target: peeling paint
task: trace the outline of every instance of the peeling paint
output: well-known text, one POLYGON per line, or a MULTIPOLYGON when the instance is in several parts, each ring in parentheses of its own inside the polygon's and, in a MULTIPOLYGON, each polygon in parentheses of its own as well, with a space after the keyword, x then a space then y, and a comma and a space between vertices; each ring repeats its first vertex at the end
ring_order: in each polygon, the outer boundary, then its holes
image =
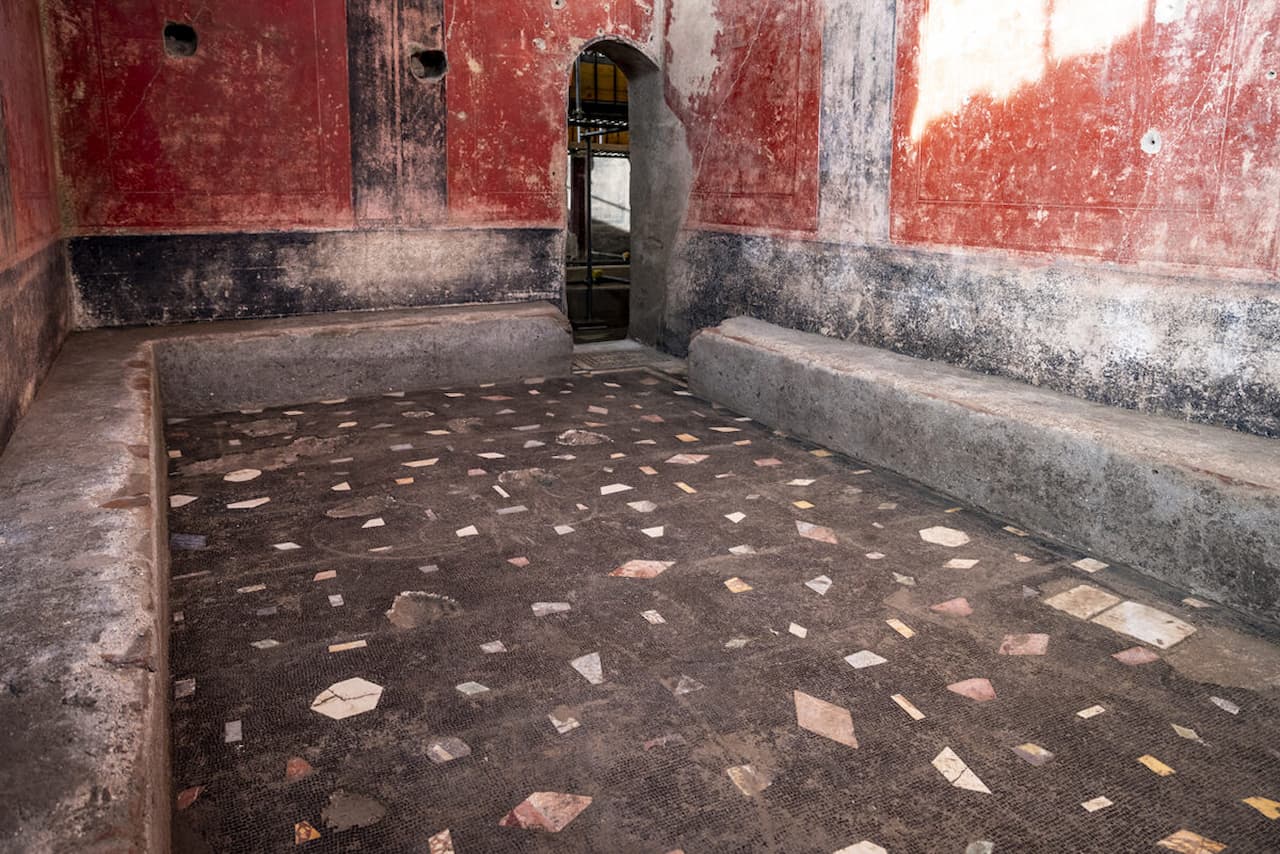
POLYGON ((338 226, 351 225, 351 149, 348 125, 347 20, 345 3, 325 0, 300 5, 289 0, 204 5, 191 19, 200 47, 191 57, 167 55, 162 37, 166 14, 150 0, 49 0, 47 7, 51 53, 52 102, 58 133, 61 188, 73 225, 83 230, 133 228, 161 229, 338 226))
POLYGON ((723 25, 717 16, 713 5, 682 2, 671 2, 666 29, 667 55, 667 76, 669 84, 690 108, 694 101, 710 92, 711 84, 719 65, 716 44, 723 31, 723 25))
POLYGON ((448 93, 448 191, 451 224, 496 224, 562 227, 565 217, 566 101, 571 63, 586 44, 601 37, 616 39, 644 53, 653 30, 652 9, 631 0, 600 0, 564 3, 549 15, 545 0, 517 0, 500 4, 471 0, 452 0, 447 41, 448 53, 468 59, 452 73, 448 93))
POLYGON ((716 18, 707 17, 705 4, 676 0, 667 7, 667 101, 684 122, 694 166, 687 221, 708 226, 732 226, 788 232, 816 230, 818 217, 819 107, 822 79, 822 11, 818 0, 716 0, 716 18), (698 89, 709 72, 705 91, 690 92, 679 88, 692 82, 698 89), (701 54, 708 39, 714 40, 711 62, 701 54))
POLYGON ((995 4, 970 0, 905 0, 898 5, 891 233, 895 242, 1004 248, 1038 252, 1063 252, 1113 261, 1175 263, 1274 273, 1280 270, 1280 150, 1263 142, 1280 136, 1278 93, 1267 90, 1261 64, 1269 32, 1280 30, 1280 13, 1274 5, 1211 0, 1194 4, 1158 2, 1153 22, 1146 0, 1089 1, 1048 7, 1003 0, 995 4), (1029 208, 1045 212, 1033 219, 1025 215, 1029 208))

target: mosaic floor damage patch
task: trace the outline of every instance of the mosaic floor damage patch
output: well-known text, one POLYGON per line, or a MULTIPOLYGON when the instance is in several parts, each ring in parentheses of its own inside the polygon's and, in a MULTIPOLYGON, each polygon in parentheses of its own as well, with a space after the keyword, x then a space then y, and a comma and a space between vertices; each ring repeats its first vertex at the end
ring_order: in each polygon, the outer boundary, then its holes
POLYGON ((1224 663, 1215 683, 1195 682, 1179 668, 1240 626, 1210 602, 1150 584, 1093 556, 1068 552, 840 455, 778 436, 766 427, 692 397, 677 379, 642 369, 496 386, 422 391, 187 419, 169 424, 175 850, 207 852, 773 852, 1280 851, 1280 679, 1247 689, 1224 663))

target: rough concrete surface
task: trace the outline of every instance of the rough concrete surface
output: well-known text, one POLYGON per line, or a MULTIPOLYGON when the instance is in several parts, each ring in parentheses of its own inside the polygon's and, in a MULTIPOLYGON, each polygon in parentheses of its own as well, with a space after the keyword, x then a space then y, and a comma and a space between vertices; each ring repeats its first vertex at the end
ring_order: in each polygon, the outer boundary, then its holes
POLYGON ((412 852, 434 852, 974 852, 1140 852, 1184 828, 1241 851, 1267 851, 1275 825, 1243 798, 1277 798, 1280 656, 1274 633, 1251 638, 1228 610, 1193 608, 1180 593, 1115 567, 1085 572, 1079 555, 1028 536, 878 469, 772 433, 767 427, 692 397, 673 378, 632 370, 528 383, 447 389, 183 420, 166 427, 172 451, 173 609, 175 831, 191 851, 412 852), (331 451, 230 481, 244 454, 280 454, 303 435, 337 443, 331 451), (1109 605, 1091 622, 1068 610, 1085 584, 1109 605), (262 423, 288 422, 289 432, 262 436, 262 423), (1101 795, 1114 804, 1095 813, 1081 807, 1101 795))
POLYGON ((163 504, 165 467, 154 458, 163 448, 155 439, 159 407, 150 364, 137 340, 71 338, 0 459, 0 572, 6 583, 0 606, 0 850, 18 852, 71 851, 102 852, 167 850, 169 795, 167 768, 167 629, 164 579, 167 568, 163 504))
POLYGON ((778 324, 1020 380, 1109 405, 1165 414, 1266 436, 1280 436, 1280 292, 1272 281, 1231 282, 1198 275, 1148 272, 1111 265, 1088 265, 996 252, 981 254, 793 240, 707 232, 686 233, 669 287, 666 349, 683 353, 693 332, 734 315, 747 315, 778 324))
POLYGON ((79 329, 193 321, 276 317, 327 312, 423 307, 467 303, 561 300, 563 285, 563 232, 552 229, 436 229, 419 230, 192 234, 107 235, 70 238, 68 246, 76 303, 76 325, 79 329))
POLYGON ((1280 621, 1280 460, 1275 441, 1101 406, 1017 383, 779 327, 749 318, 736 318, 696 336, 690 351, 690 379, 695 392, 785 430, 881 465, 1036 530, 1272 622, 1280 621))
POLYGON ((169 414, 189 414, 384 392, 392 388, 428 387, 440 384, 567 374, 572 356, 572 337, 566 318, 552 305, 540 303, 455 307, 427 310, 328 315, 287 320, 195 325, 156 331, 157 362, 169 414))
MULTIPOLYGON (((506 359, 500 379, 537 367, 550 375, 568 373, 571 347, 563 319, 549 306, 501 306, 484 309, 430 310, 385 315, 386 333, 395 346, 380 348, 371 342, 380 318, 369 315, 86 333, 71 336, 31 408, 0 457, 0 571, 7 583, 0 601, 0 823, 0 851, 167 851, 171 804, 167 752, 167 536, 163 508, 166 499, 155 352, 170 362, 168 377, 213 383, 221 373, 244 385, 263 378, 276 395, 314 387, 289 380, 287 349, 274 351, 275 362, 248 362, 219 335, 254 353, 269 353, 272 343, 285 338, 319 364, 336 363, 326 381, 362 383, 375 372, 353 363, 352 354, 382 362, 383 378, 416 378, 452 382, 448 369, 473 382, 490 363, 482 359, 469 364, 447 354, 431 365, 387 364, 388 353, 404 352, 400 333, 447 323, 459 340, 474 343, 501 329, 510 337, 494 348, 506 359), (337 358, 336 347, 348 347, 345 361, 337 358), (218 364, 205 347, 229 360, 218 364)), ((272 436, 272 425, 262 424, 255 431, 272 436)))

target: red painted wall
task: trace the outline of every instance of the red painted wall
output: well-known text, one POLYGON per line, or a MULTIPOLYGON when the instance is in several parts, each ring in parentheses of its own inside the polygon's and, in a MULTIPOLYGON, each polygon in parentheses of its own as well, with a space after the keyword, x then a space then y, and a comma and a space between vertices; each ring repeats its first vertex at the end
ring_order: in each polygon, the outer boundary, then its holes
POLYGON ((200 230, 343 226, 352 223, 345 6, 343 0, 256 0, 252 2, 203 3, 190 0, 52 0, 50 10, 55 105, 61 148, 62 186, 71 219, 83 231, 119 229, 200 230), (194 57, 167 56, 162 36, 166 21, 190 23, 200 39, 194 57))
POLYGON ((447 10, 446 48, 450 63, 447 92, 448 114, 448 187, 450 216, 454 222, 493 222, 562 227, 565 207, 566 136, 564 118, 571 64, 587 41, 606 35, 648 48, 653 29, 651 4, 630 0, 598 0, 593 3, 540 0, 451 0, 447 10))
MULTIPOLYGON (((720 25, 714 41, 715 69, 705 90, 689 93, 668 89, 668 100, 684 121, 695 170, 687 219, 691 226, 739 226, 761 231, 812 231, 817 228, 819 177, 819 106, 822 84, 822 16, 818 0, 717 0, 714 19, 709 18, 710 5, 693 0, 672 0, 720 25)), ((668 63, 686 61, 674 54, 670 40, 666 47, 668 63)), ((690 14, 667 6, 668 31, 675 14, 690 14)))
POLYGON ((998 7, 969 0, 902 0, 899 7, 890 234, 895 241, 1070 253, 1123 262, 1170 262, 1269 271, 1277 270, 1277 199, 1280 193, 1280 100, 1275 39, 1280 30, 1280 9, 1275 4, 1225 0, 1189 2, 1184 17, 1158 23, 1153 2, 1118 2, 1098 7, 1094 17, 1058 18, 1090 5, 1050 1, 1022 6, 1018 17, 982 21, 982 10, 998 7), (1044 25, 1027 40, 1040 56, 994 55, 956 66, 943 79, 962 85, 951 91, 930 78, 929 66, 981 39, 998 47, 1000 29, 1035 26, 1044 25), (967 4, 975 13, 952 38, 931 32, 929 17, 967 4), (1153 128, 1163 137, 1158 154, 1143 152, 1140 141, 1153 128), (991 93, 1001 76, 1025 78, 1009 92, 991 93), (1104 44, 1110 27, 1116 40, 1104 44))
MULTIPOLYGON (((590 2, 451 0, 443 10, 405 17, 395 3, 363 2, 351 16, 342 0, 269 0, 204 4, 186 0, 48 0, 55 112, 68 223, 79 233, 337 228, 444 224, 561 227, 564 214, 564 113, 571 61, 589 41, 611 36, 655 54, 652 5, 641 0, 597 0, 590 2), (450 66, 443 82, 410 81, 403 56, 410 41, 431 46, 442 38, 450 66), (193 25, 200 41, 194 57, 167 56, 161 34, 167 20, 193 25), (350 104, 358 101, 360 126, 351 125, 350 104), (353 147, 359 171, 353 211, 353 147)), ((686 124, 695 167, 690 223, 807 232, 817 223, 821 16, 819 0, 718 0, 713 11, 692 0, 676 0, 707 27, 720 27, 715 42, 717 68, 706 91, 690 99, 667 93, 686 124)))
POLYGON ((38 5, 34 0, 0 0, 0 108, 1 120, 0 181, 0 193, 0 267, 47 244, 58 232, 57 206, 53 190, 52 146, 48 118, 38 5))

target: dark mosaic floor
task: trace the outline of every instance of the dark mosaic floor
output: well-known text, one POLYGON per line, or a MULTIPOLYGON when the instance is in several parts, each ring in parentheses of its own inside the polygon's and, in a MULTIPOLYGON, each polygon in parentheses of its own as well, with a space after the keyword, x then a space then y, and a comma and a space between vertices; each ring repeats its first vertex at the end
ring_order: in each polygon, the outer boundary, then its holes
POLYGON ((1249 660, 1212 658, 1238 631, 1230 615, 1079 559, 893 477, 785 438, 689 396, 672 380, 639 370, 531 384, 425 392, 170 423, 176 848, 187 851, 650 852, 1218 851, 1280 851, 1280 679, 1268 682, 1270 641, 1253 639, 1249 660))

